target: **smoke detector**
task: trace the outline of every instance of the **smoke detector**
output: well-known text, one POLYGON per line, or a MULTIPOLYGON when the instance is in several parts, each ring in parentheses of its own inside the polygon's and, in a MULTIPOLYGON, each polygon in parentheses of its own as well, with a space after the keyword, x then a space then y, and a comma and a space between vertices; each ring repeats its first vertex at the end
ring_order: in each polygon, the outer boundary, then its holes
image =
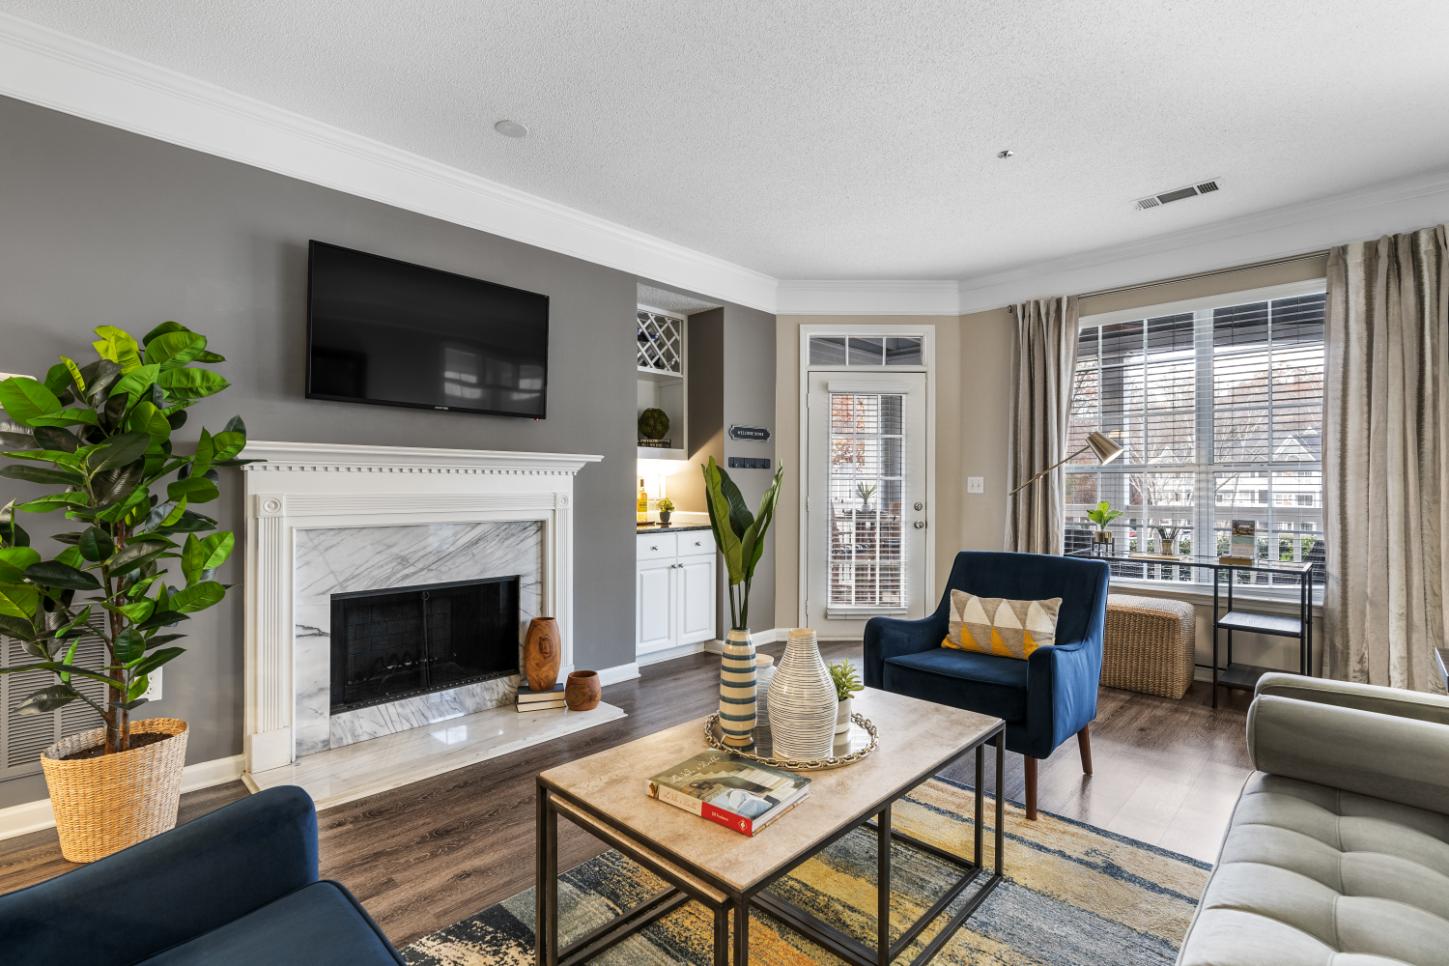
POLYGON ((1219 190, 1219 179, 1211 179, 1183 187, 1170 190, 1139 199, 1133 203, 1136 210, 1144 210, 1159 207, 1163 205, 1219 190))

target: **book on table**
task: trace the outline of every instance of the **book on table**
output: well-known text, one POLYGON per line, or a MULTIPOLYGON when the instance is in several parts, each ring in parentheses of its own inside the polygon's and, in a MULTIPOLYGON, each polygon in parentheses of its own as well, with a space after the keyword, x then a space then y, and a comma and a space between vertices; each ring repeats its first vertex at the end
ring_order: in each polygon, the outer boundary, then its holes
POLYGON ((518 690, 515 705, 516 711, 525 712, 560 709, 566 706, 564 691, 565 683, 559 682, 553 688, 542 691, 534 691, 525 683, 521 684, 518 690))
POLYGON ((794 773, 741 759, 722 751, 708 751, 694 756, 651 778, 645 783, 648 795, 748 836, 757 834, 808 795, 810 779, 794 773))

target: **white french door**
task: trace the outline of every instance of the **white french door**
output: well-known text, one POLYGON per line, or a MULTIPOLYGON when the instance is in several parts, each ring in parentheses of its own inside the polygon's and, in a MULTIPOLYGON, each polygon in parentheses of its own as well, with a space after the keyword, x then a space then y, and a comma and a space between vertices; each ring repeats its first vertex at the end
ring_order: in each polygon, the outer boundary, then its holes
POLYGON ((813 372, 809 374, 806 486, 806 622, 825 637, 859 639, 867 619, 875 615, 922 616, 925 610, 927 559, 927 377, 925 372, 813 372))

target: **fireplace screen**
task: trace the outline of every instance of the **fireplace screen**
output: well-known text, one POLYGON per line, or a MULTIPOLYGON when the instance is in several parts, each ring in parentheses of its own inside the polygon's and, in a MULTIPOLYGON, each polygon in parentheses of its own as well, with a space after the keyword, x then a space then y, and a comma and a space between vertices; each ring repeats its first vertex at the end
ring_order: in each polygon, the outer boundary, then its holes
POLYGON ((484 580, 434 584, 385 591, 338 594, 331 597, 331 713, 340 712, 516 673, 519 669, 519 577, 515 576, 484 580))

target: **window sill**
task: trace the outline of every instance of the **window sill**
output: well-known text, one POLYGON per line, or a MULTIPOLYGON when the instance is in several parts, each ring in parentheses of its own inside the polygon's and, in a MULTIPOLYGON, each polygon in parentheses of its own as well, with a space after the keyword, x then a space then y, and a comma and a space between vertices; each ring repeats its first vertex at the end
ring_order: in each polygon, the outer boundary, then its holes
MULTIPOLYGON (((1111 581, 1111 589, 1142 595, 1184 600, 1199 606, 1211 608, 1213 604, 1212 585, 1186 582, 1175 584, 1162 581, 1147 581, 1113 577, 1111 581)), ((1250 605, 1251 609, 1267 613, 1298 614, 1299 608, 1296 593, 1270 594, 1256 593, 1239 588, 1234 590, 1234 603, 1250 605)), ((1322 617, 1321 588, 1315 592, 1311 608, 1313 617, 1317 619, 1322 617)), ((1219 597, 1219 604, 1226 605, 1227 596, 1225 590, 1219 597)))

